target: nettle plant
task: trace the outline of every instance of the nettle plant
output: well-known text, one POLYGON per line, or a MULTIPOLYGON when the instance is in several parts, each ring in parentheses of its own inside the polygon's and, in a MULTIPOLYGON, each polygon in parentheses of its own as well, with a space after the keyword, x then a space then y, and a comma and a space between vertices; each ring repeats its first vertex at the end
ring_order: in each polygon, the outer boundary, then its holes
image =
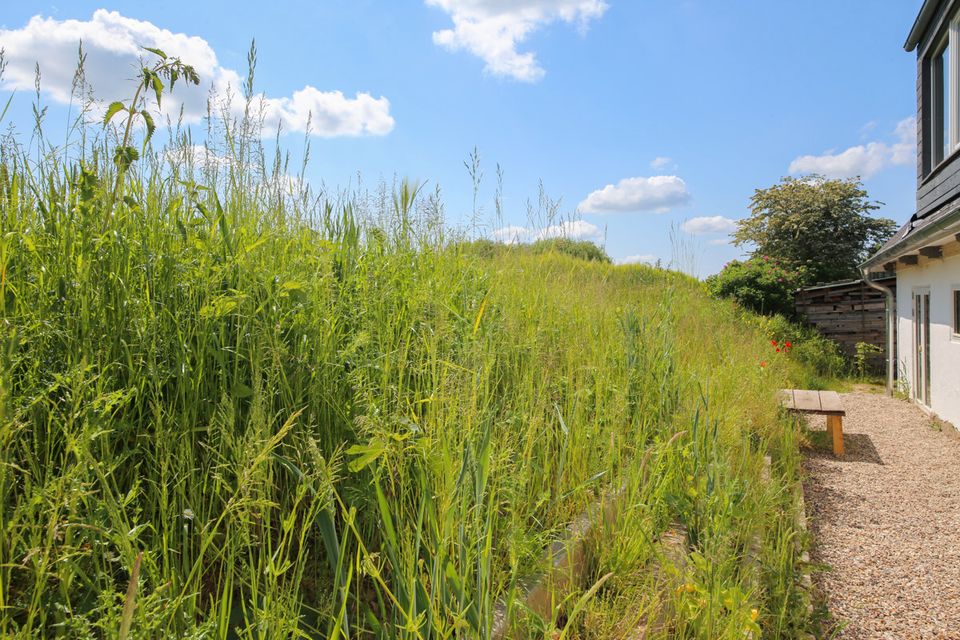
POLYGON ((178 57, 169 56, 163 51, 157 48, 144 47, 145 50, 157 56, 159 60, 152 66, 142 66, 138 75, 138 84, 132 99, 126 104, 122 101, 112 102, 107 108, 103 122, 106 127, 118 114, 125 114, 126 119, 123 136, 120 144, 114 149, 114 161, 118 168, 117 185, 119 185, 126 170, 139 159, 141 153, 131 143, 134 121, 141 119, 146 130, 141 150, 145 150, 156 129, 155 121, 147 107, 148 95, 154 94, 158 109, 161 105, 163 93, 173 91, 177 81, 181 79, 194 85, 199 85, 200 79, 193 66, 185 63, 178 57))

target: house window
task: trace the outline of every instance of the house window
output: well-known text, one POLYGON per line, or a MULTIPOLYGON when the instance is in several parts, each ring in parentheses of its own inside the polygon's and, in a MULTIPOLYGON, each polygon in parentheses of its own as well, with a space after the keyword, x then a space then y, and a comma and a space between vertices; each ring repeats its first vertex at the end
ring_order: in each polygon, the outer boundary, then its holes
POLYGON ((925 135, 928 161, 925 163, 927 172, 935 168, 948 157, 960 146, 960 17, 951 22, 947 31, 926 61, 929 118, 925 135))
POLYGON ((934 56, 931 63, 931 114, 933 166, 937 165, 949 155, 951 134, 950 119, 950 56, 951 48, 949 38, 934 56))
POLYGON ((960 338, 960 286, 954 286, 952 293, 952 314, 953 318, 952 325, 953 338, 960 338))

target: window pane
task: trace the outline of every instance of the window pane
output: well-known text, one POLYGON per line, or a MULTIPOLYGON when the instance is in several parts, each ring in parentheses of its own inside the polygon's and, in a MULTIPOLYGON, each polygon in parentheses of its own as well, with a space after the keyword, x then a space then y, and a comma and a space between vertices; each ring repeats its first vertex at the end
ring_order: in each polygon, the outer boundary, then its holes
POLYGON ((960 334, 960 290, 953 290, 954 314, 953 333, 960 334))
POLYGON ((949 153, 949 87, 950 79, 949 70, 950 48, 948 43, 944 48, 934 55, 930 63, 930 85, 931 129, 930 133, 931 169, 940 163, 949 153))
POLYGON ((939 65, 941 74, 940 82, 939 109, 939 116, 942 122, 941 159, 947 157, 951 151, 950 144, 951 137, 949 115, 949 106, 950 84, 951 75, 950 70, 950 44, 948 43, 945 47, 940 55, 940 61, 939 65))

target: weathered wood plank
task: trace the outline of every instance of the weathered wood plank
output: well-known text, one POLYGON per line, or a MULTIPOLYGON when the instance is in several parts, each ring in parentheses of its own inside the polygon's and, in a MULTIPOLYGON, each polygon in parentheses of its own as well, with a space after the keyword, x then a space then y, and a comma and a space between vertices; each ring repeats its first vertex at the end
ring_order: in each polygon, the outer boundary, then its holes
POLYGON ((804 390, 793 390, 794 402, 794 409, 798 411, 809 412, 818 412, 821 410, 820 397, 818 391, 804 390))
MULTIPOLYGON (((846 354, 853 355, 858 342, 864 342, 886 350, 886 324, 885 319, 886 299, 883 293, 866 285, 862 280, 810 287, 797 292, 795 298, 796 311, 825 336, 838 342, 846 354)), ((885 277, 877 281, 894 289, 897 281, 892 277, 885 277)), ((884 360, 881 356, 870 361, 878 363, 884 360)))
POLYGON ((838 394, 836 392, 828 391, 802 390, 795 389, 791 390, 781 390, 778 394, 778 398, 785 409, 801 413, 808 413, 831 416, 844 416, 845 412, 838 394))
POLYGON ((838 393, 834 391, 819 391, 821 410, 825 412, 830 412, 840 416, 845 415, 845 413, 838 393))

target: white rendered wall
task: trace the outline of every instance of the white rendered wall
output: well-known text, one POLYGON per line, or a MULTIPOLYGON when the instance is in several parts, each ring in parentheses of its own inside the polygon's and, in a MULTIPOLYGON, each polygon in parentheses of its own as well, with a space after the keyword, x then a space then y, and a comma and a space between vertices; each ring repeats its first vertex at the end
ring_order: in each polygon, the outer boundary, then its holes
POLYGON ((915 398, 914 381, 914 359, 913 294, 917 288, 930 287, 930 409, 939 417, 960 428, 960 339, 952 337, 953 308, 953 288, 960 286, 960 254, 940 259, 921 258, 918 266, 897 265, 897 288, 896 295, 898 340, 897 351, 900 382, 908 384, 911 397, 915 398))

